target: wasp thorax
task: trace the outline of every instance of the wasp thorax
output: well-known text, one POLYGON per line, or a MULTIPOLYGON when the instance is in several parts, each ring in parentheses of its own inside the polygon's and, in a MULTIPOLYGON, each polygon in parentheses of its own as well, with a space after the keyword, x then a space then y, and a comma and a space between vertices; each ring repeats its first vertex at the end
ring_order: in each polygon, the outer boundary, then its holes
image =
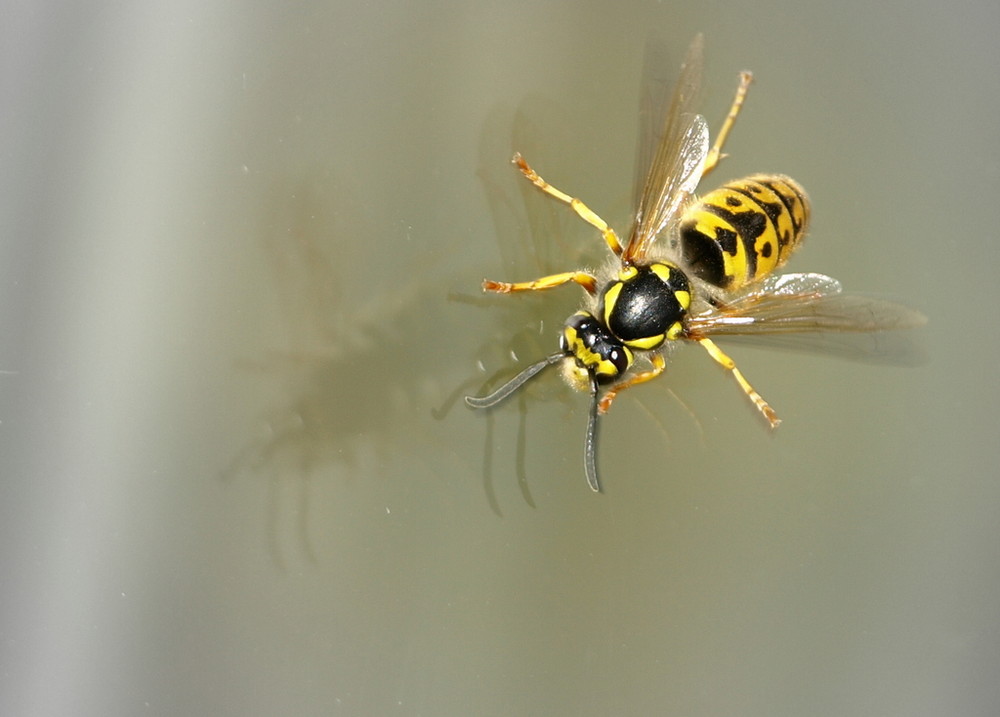
POLYGON ((683 320, 691 301, 690 284, 685 274, 673 264, 662 262, 644 266, 626 266, 620 271, 617 279, 609 284, 603 291, 598 311, 604 319, 607 330, 623 344, 634 349, 649 350, 660 346, 665 340, 679 338, 683 332, 683 320))
POLYGON ((627 370, 633 360, 633 353, 616 338, 590 313, 582 311, 573 315, 566 321, 560 340, 560 348, 574 358, 576 367, 586 375, 592 373, 600 383, 611 381, 627 370))

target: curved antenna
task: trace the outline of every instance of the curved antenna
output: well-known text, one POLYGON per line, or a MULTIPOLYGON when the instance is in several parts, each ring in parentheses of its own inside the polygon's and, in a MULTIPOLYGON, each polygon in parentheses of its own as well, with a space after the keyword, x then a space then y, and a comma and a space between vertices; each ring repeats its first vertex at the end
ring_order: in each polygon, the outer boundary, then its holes
POLYGON ((563 352, 553 354, 530 366, 493 392, 483 397, 466 396, 464 400, 469 407, 476 408, 489 408, 503 401, 529 380, 546 368, 565 358, 567 354, 563 352))
POLYGON ((596 431, 599 403, 597 378, 593 371, 590 371, 590 381, 592 400, 585 442, 585 472, 588 484, 594 492, 602 492, 598 476, 596 458, 596 431))

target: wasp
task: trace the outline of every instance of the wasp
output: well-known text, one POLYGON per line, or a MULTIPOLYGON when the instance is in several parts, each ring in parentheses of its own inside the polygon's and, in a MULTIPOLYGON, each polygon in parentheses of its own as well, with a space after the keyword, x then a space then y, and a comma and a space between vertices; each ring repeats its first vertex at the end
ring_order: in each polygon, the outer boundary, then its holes
POLYGON ((702 73, 703 41, 700 34, 691 43, 665 113, 661 129, 648 132, 648 149, 640 147, 637 192, 632 228, 625 243, 601 217, 580 200, 550 185, 517 153, 512 160, 525 178, 546 194, 572 208, 580 218, 599 231, 616 260, 604 272, 570 271, 516 283, 484 280, 483 291, 505 294, 547 290, 575 282, 588 295, 585 307, 565 320, 556 352, 531 365, 489 395, 464 399, 471 408, 489 408, 501 402, 549 366, 559 364, 569 385, 591 395, 584 449, 585 476, 591 489, 600 493, 596 442, 598 420, 623 390, 650 381, 665 371, 668 351, 680 341, 697 343, 732 376, 772 429, 781 423, 774 409, 751 385, 732 359, 714 342, 713 337, 826 332, 873 332, 917 326, 926 320, 918 312, 890 302, 843 293, 839 281, 818 273, 776 274, 803 241, 810 219, 810 202, 804 189, 787 175, 761 174, 731 181, 699 198, 694 195, 702 179, 716 168, 723 156, 722 148, 743 105, 753 74, 743 71, 731 106, 712 145, 706 119, 693 109, 702 73))

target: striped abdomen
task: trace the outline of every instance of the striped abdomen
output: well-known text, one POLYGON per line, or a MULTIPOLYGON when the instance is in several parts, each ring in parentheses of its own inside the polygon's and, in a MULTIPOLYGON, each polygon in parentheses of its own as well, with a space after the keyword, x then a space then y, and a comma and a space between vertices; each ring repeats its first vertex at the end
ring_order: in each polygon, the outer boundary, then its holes
POLYGON ((704 196, 687 210, 680 226, 680 240, 684 266, 690 273, 718 287, 733 290, 761 279, 786 262, 803 238, 808 224, 810 209, 807 195, 800 185, 791 178, 781 175, 755 175, 743 179, 732 181, 704 196))

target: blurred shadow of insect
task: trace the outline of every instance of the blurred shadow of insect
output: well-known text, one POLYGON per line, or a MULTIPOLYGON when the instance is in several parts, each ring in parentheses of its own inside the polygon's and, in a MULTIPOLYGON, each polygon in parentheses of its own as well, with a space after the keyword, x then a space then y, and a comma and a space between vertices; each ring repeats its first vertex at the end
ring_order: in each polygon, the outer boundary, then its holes
MULTIPOLYGON (((352 208, 359 206, 350 187, 332 177, 309 174, 297 181, 277 179, 260 200, 261 245, 274 285, 270 293, 280 310, 282 327, 287 331, 287 347, 268 351, 256 358, 239 360, 238 367, 281 384, 281 402, 267 411, 262 421, 263 434, 247 442, 221 473, 229 481, 248 474, 267 477, 267 536, 269 549, 276 564, 284 568, 282 527, 292 515, 298 544, 309 561, 317 562, 311 541, 318 528, 309 524, 318 481, 338 478, 338 484, 364 477, 379 477, 380 466, 398 451, 401 428, 434 387, 406 377, 393 381, 369 380, 365 376, 386 376, 398 367, 398 356, 423 335, 422 325, 413 319, 414 306, 427 311, 428 300, 419 293, 429 273, 419 259, 407 265, 413 274, 400 278, 392 275, 390 266, 378 281, 365 281, 366 291, 359 291, 349 268, 359 265, 361 248, 345 240, 347 225, 378 233, 352 208)), ((326 537, 342 529, 329 512, 321 526, 326 537)))
POLYGON ((471 408, 490 408, 501 402, 550 365, 560 364, 564 378, 574 389, 590 392, 591 402, 584 446, 584 474, 591 489, 600 492, 596 447, 597 421, 622 390, 653 379, 665 371, 667 353, 681 340, 699 343, 735 380, 772 429, 781 423, 776 413, 712 339, 716 336, 787 336, 823 332, 876 332, 913 327, 926 322, 920 313, 895 303, 843 293, 839 281, 818 273, 774 274, 800 245, 808 227, 810 207, 806 193, 795 180, 780 174, 760 174, 732 181, 698 199, 694 195, 700 181, 720 163, 724 144, 742 106, 753 75, 742 71, 734 99, 712 146, 706 121, 694 108, 703 69, 703 38, 698 34, 690 45, 668 105, 667 94, 648 90, 641 107, 633 224, 626 242, 584 202, 550 185, 517 153, 512 161, 532 184, 569 207, 600 232, 615 258, 599 273, 577 270, 514 283, 484 280, 483 291, 503 294, 550 289, 573 282, 587 293, 587 305, 566 320, 559 338, 559 350, 528 367, 491 394, 464 399, 471 408))

